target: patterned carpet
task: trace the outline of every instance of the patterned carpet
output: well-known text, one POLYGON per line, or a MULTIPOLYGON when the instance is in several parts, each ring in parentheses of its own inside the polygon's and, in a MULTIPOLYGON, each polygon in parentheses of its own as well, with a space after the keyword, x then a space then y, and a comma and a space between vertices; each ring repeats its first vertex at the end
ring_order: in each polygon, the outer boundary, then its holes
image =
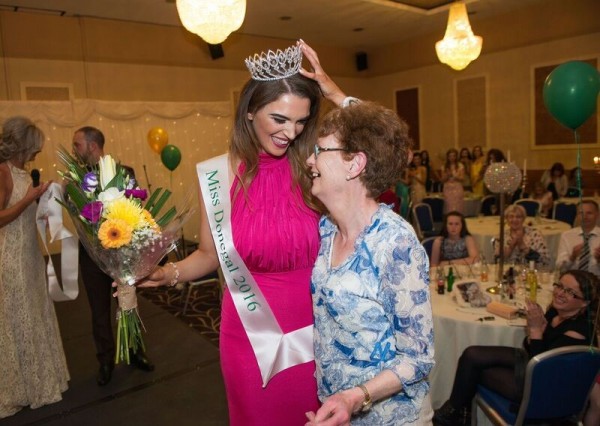
POLYGON ((185 315, 184 308, 186 299, 188 292, 188 284, 185 284, 181 289, 177 288, 138 289, 138 294, 143 296, 155 304, 161 307, 184 322, 190 327, 197 331, 218 347, 219 343, 219 331, 221 315, 219 288, 215 282, 209 282, 192 286, 185 315))

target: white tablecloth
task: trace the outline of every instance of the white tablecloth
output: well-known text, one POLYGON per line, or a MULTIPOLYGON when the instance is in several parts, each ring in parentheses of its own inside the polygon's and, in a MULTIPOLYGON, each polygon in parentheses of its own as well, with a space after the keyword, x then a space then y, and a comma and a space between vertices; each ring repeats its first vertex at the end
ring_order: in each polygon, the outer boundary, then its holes
MULTIPOLYGON (((467 218, 466 221, 468 230, 474 238, 477 243, 480 253, 483 253, 488 262, 492 262, 494 258, 494 250, 491 243, 491 238, 499 238, 500 220, 499 216, 485 216, 487 217, 467 218)), ((552 263, 556 259, 561 233, 572 228, 564 222, 545 219, 538 220, 530 218, 526 218, 525 225, 531 223, 533 227, 539 230, 544 237, 552 263)), ((508 229, 508 225, 505 221, 505 229, 508 229)))
MULTIPOLYGON (((524 320, 509 321, 498 316, 492 321, 478 321, 478 317, 493 316, 483 308, 463 308, 454 302, 451 294, 438 295, 435 288, 435 283, 432 278, 431 292, 434 328, 435 366, 430 375, 432 406, 437 409, 447 400, 451 392, 458 360, 464 349, 472 345, 495 345, 520 347, 525 336, 524 320)), ((490 282, 484 288, 491 286, 490 282)))

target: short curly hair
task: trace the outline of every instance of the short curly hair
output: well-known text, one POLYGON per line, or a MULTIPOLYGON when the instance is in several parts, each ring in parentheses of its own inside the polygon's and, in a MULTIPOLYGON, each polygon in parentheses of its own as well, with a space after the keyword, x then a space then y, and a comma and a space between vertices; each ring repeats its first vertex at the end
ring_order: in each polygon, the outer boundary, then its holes
POLYGON ((353 153, 362 152, 366 155, 367 163, 364 172, 358 177, 365 186, 370 197, 375 198, 398 181, 401 177, 408 164, 409 153, 412 143, 408 130, 408 126, 395 112, 376 103, 363 101, 344 108, 332 110, 324 118, 319 131, 319 138, 334 135, 339 141, 341 146, 349 151, 345 154, 347 158, 351 158, 353 153))
POLYGON ((42 131, 29 119, 25 117, 18 116, 7 119, 4 123, 0 137, 0 161, 4 161, 15 158, 26 162, 32 154, 38 151, 42 148, 45 137, 42 131))

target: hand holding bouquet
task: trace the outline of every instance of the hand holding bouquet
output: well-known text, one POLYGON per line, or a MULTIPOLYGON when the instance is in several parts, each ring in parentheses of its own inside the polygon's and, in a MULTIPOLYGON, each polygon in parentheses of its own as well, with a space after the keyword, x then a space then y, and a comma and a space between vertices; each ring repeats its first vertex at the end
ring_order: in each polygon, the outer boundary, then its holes
POLYGON ((70 214, 82 244, 95 263, 117 283, 119 307, 117 315, 118 321, 116 363, 124 359, 129 364, 129 351, 145 350, 141 333, 142 325, 139 317, 134 284, 151 273, 163 257, 175 247, 179 230, 190 215, 189 198, 182 210, 172 207, 160 217, 160 212, 171 195, 170 191, 157 188, 146 202, 147 191, 139 188, 129 169, 115 162, 110 155, 101 157, 98 165, 89 170, 62 147, 57 153, 67 170, 59 174, 67 181, 66 188, 67 197, 63 205, 70 214))

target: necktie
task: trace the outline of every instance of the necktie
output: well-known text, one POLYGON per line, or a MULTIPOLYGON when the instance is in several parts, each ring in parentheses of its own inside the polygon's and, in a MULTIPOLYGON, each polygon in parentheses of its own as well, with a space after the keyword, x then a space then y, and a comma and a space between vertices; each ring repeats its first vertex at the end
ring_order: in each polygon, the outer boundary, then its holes
POLYGON ((578 267, 579 270, 583 270, 587 271, 589 266, 590 258, 590 246, 589 241, 592 235, 588 234, 584 234, 583 239, 583 248, 579 258, 578 267))

